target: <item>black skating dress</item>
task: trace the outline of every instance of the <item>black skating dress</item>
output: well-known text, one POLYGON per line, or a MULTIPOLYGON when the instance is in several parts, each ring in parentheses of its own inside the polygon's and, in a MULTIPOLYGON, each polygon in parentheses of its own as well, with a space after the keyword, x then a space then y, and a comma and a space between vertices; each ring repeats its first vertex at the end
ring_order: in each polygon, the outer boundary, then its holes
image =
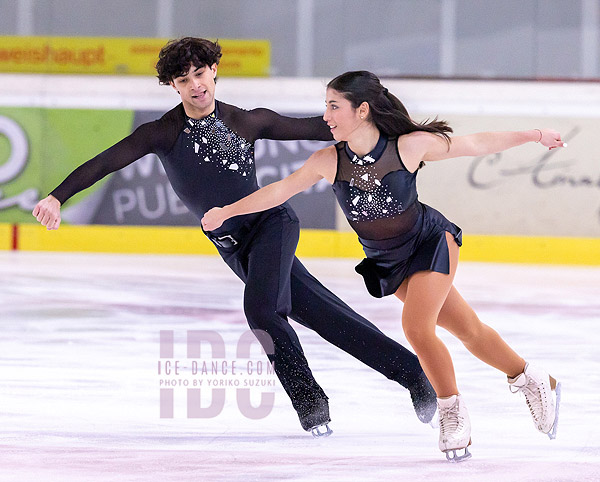
POLYGON ((445 218, 441 213, 419 201, 416 188, 417 171, 411 173, 401 160, 397 145, 397 138, 388 138, 382 135, 372 152, 361 158, 353 153, 346 142, 336 143, 337 157, 337 172, 333 187, 337 199, 350 225, 357 233, 366 257, 355 269, 363 278, 370 294, 378 298, 395 293, 403 281, 418 271, 432 271, 449 274, 449 255, 445 232, 451 233, 458 246, 462 246, 462 232, 460 228, 445 218))

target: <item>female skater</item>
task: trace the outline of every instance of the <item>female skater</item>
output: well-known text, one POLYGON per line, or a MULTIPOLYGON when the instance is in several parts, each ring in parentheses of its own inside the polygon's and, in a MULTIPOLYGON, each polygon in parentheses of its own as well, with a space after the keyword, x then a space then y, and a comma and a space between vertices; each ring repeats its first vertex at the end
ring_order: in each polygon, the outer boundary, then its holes
POLYGON ((461 230, 437 211, 417 200, 416 175, 423 163, 463 156, 481 156, 502 151, 529 142, 537 142, 551 149, 564 146, 559 133, 548 128, 514 132, 486 132, 463 136, 449 137, 452 129, 443 121, 419 123, 412 120, 402 103, 385 88, 374 74, 364 71, 345 73, 332 80, 327 86, 325 119, 337 143, 313 154, 299 171, 232 204, 209 210, 201 220, 205 230, 214 230, 231 217, 264 210, 280 204, 324 178, 330 182, 340 205, 363 247, 366 257, 356 268, 363 277, 369 293, 377 298, 393 294, 404 302, 402 317, 403 329, 437 395, 440 424, 439 447, 449 460, 460 461, 470 457, 470 423, 467 409, 458 389, 451 357, 446 347, 436 334, 436 326, 441 326, 457 336, 474 355, 507 375, 510 391, 523 393, 537 429, 553 438, 556 432, 560 384, 541 369, 529 364, 509 347, 495 331, 481 322, 453 285, 462 238, 461 230))

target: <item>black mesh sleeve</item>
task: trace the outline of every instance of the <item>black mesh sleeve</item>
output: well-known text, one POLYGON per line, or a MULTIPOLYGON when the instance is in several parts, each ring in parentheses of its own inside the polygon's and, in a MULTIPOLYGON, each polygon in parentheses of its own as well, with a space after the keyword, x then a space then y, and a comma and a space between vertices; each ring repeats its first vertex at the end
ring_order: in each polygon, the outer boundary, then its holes
POLYGON ((161 133, 159 123, 155 121, 140 126, 130 135, 77 168, 54 190, 50 194, 59 200, 62 204, 75 194, 89 187, 107 175, 128 165, 147 154, 155 152, 160 145, 161 133))
POLYGON ((319 116, 304 118, 296 118, 283 116, 263 107, 249 111, 258 128, 255 139, 289 140, 318 140, 327 141, 334 140, 329 128, 323 119, 319 116))

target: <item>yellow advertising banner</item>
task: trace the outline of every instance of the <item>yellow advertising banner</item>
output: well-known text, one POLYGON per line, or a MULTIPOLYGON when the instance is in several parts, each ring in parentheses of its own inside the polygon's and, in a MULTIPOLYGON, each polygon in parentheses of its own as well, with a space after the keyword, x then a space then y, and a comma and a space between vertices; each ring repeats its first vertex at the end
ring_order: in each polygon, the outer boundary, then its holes
MULTIPOLYGON (((155 67, 161 47, 167 43, 168 39, 152 38, 58 37, 38 37, 0 36, 0 72, 53 73, 137 75, 155 75, 155 67)), ((219 66, 219 76, 268 76, 270 68, 270 41, 264 40, 218 39, 224 53, 219 66)))

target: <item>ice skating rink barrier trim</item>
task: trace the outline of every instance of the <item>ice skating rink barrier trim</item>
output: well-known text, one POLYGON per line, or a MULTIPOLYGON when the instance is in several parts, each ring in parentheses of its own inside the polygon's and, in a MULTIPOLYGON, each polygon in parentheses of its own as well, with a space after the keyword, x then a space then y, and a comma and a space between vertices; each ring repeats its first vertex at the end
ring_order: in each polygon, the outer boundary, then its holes
MULTIPOLYGON (((81 252, 169 254, 188 254, 217 255, 216 249, 199 228, 191 227, 104 226, 100 225, 72 226, 62 226, 58 231, 48 231, 43 227, 32 224, 13 225, 0 223, 0 250, 81 252)), ((588 238, 479 235, 465 235, 460 258, 465 261, 581 265, 600 265, 600 238, 588 238)), ((297 252, 300 257, 352 258, 361 259, 363 253, 354 233, 329 230, 302 230, 297 252)))

